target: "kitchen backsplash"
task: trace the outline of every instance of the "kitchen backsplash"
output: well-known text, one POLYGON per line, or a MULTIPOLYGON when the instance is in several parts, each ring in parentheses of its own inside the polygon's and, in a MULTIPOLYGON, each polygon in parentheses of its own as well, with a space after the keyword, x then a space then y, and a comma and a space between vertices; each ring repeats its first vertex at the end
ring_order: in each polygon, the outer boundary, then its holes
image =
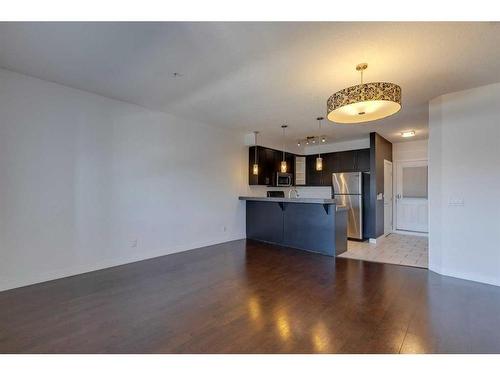
MULTIPOLYGON (((332 191, 331 187, 327 186, 321 186, 317 187, 296 187, 300 197, 305 198, 331 198, 332 191)), ((286 197, 288 197, 288 193, 291 188, 287 187, 274 187, 258 186, 254 186, 248 185, 246 196, 256 196, 258 197, 267 195, 267 191, 271 190, 274 191, 284 191, 286 197)))

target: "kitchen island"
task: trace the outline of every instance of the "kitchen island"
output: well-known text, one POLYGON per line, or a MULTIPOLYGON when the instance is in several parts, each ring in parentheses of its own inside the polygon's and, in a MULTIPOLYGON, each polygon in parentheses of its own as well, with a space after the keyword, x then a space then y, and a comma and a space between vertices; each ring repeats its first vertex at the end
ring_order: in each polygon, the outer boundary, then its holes
POLYGON ((347 212, 345 208, 337 206, 335 199, 309 198, 284 198, 250 197, 243 196, 238 199, 246 201, 246 230, 247 238, 318 253, 331 256, 335 256, 347 251, 347 212))

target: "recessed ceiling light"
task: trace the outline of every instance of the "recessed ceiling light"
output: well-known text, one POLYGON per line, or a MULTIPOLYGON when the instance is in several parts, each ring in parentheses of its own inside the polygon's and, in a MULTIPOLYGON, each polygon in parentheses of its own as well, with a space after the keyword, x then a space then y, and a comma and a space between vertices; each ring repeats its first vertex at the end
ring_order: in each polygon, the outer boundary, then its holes
POLYGON ((409 131, 407 131, 401 132, 401 136, 406 138, 407 137, 411 137, 415 136, 415 131, 413 130, 409 131))

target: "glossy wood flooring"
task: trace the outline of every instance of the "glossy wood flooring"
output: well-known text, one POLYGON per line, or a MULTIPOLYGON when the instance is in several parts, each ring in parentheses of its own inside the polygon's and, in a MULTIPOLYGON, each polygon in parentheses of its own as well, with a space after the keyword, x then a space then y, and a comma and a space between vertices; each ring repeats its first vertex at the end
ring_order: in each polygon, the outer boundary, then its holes
POLYGON ((500 288, 437 275, 424 269, 328 257, 254 242, 236 241, 224 244, 140 262, 0 293, 0 352, 7 353, 412 353, 416 352, 479 353, 500 353, 500 288))

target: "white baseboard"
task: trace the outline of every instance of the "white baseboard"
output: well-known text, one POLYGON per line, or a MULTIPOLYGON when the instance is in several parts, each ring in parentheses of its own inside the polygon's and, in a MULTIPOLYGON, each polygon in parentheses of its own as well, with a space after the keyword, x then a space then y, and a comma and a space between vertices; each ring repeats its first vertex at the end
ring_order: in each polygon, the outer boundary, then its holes
POLYGON ((375 238, 370 238, 369 241, 369 243, 375 244, 379 243, 387 237, 387 236, 388 235, 384 234, 380 236, 374 239, 375 238))
POLYGON ((185 245, 177 246, 166 249, 159 249, 145 252, 118 259, 104 259, 92 264, 77 265, 69 268, 54 270, 49 272, 34 274, 29 278, 17 279, 16 280, 0 278, 0 292, 21 287, 78 275, 86 273, 137 262, 176 253, 182 252, 233 241, 245 239, 240 233, 235 235, 215 238, 205 241, 195 242, 185 245))
POLYGON ((475 273, 470 273, 452 270, 444 269, 441 267, 436 267, 429 264, 429 270, 436 273, 444 276, 451 277, 464 280, 486 284, 500 287, 500 277, 484 277, 483 275, 479 275, 475 273))
POLYGON ((400 230, 394 230, 390 233, 393 233, 405 235, 420 236, 424 237, 428 237, 428 233, 421 232, 417 232, 400 230))

